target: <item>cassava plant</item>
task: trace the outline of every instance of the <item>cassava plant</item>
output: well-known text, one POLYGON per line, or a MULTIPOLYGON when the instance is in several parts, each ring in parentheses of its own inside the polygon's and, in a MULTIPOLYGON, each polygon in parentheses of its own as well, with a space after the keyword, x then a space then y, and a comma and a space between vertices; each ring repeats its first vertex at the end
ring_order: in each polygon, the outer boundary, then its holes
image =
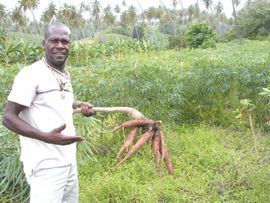
MULTIPOLYGON (((124 158, 119 161, 117 166, 121 165, 122 163, 126 161, 145 144, 150 141, 152 144, 152 149, 154 154, 156 166, 160 173, 162 170, 161 161, 163 160, 167 168, 169 175, 173 175, 174 172, 172 163, 171 163, 167 149, 165 145, 164 134, 160 127, 161 121, 157 120, 157 121, 147 119, 142 113, 135 109, 130 107, 93 107, 93 112, 98 112, 115 113, 117 112, 129 114, 134 119, 123 123, 119 126, 114 129, 113 131, 120 129, 130 129, 130 131, 125 142, 119 150, 117 154, 116 159, 120 157, 124 151, 128 151, 124 158), (129 151, 128 150, 140 128, 142 129, 142 134, 137 142, 133 145, 129 151)), ((74 109, 74 113, 78 113, 82 110, 80 108, 75 110, 74 109)))
POLYGON ((253 139, 254 148, 257 156, 259 155, 258 148, 257 140, 257 136, 255 132, 255 128, 253 123, 253 119, 252 112, 255 108, 255 104, 254 106, 249 99, 244 99, 239 101, 242 107, 240 110, 239 115, 238 114, 237 118, 242 118, 244 113, 245 114, 246 114, 248 118, 249 127, 250 127, 253 139))

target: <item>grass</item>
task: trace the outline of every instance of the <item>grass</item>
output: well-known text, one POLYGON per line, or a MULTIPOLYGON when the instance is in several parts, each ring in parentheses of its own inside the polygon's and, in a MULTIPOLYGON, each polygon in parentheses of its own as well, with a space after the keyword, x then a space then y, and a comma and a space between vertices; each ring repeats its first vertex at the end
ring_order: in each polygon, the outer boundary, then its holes
MULTIPOLYGON (((96 47, 89 40, 90 47, 86 46, 69 58, 70 70, 72 77, 74 91, 78 99, 82 101, 88 101, 96 106, 129 106, 137 109, 152 119, 162 119, 167 145, 175 170, 175 176, 168 176, 165 167, 161 175, 156 171, 152 152, 150 146, 146 145, 129 160, 120 167, 116 167, 115 157, 118 150, 123 143, 126 133, 121 132, 112 134, 109 130, 118 125, 115 123, 127 118, 120 115, 98 115, 93 119, 74 116, 78 134, 87 137, 87 142, 78 144, 78 152, 80 188, 80 202, 84 203, 95 202, 258 202, 267 203, 270 198, 268 190, 270 185, 269 176, 269 167, 270 141, 269 136, 258 131, 258 123, 269 119, 269 113, 264 103, 257 94, 260 88, 269 85, 269 42, 247 41, 242 44, 234 42, 223 44, 218 44, 216 49, 198 50, 158 50, 152 49, 145 51, 133 43, 123 46, 119 49, 114 49, 113 45, 100 45, 96 47), (250 130, 241 128, 248 126, 245 120, 237 121, 234 114, 238 107, 239 100, 251 96, 258 111, 254 112, 255 128, 258 138, 258 148, 259 156, 256 155, 250 130), (213 121, 219 121, 218 126, 224 127, 214 127, 213 121), (265 119, 259 119, 261 115, 266 115, 265 119), (225 128, 225 123, 229 124, 230 128, 225 128), (196 126, 187 125, 194 122, 196 126), (129 45, 136 48, 130 50, 129 45)), ((25 199, 25 191, 19 188, 25 188, 25 182, 19 181, 17 177, 23 178, 22 168, 18 167, 18 151, 16 146, 16 153, 9 153, 10 145, 13 151, 15 138, 2 129, 0 138, 2 152, 0 157, 1 165, 0 175, 5 186, 11 188, 0 194, 0 202, 8 202, 8 198, 13 195, 19 195, 25 199)), ((19 64, 13 64, 9 66, 1 65, 0 72, 2 78, 0 95, 2 110, 15 75, 23 65, 19 64)), ((4 184, 0 184, 2 191, 4 184)))
POLYGON ((10 32, 7 34, 8 40, 19 42, 28 43, 32 43, 34 42, 41 45, 42 43, 43 36, 42 35, 32 34, 17 32, 10 32))
POLYGON ((268 145, 270 141, 269 136, 260 135, 260 156, 256 157, 254 151, 250 132, 240 132, 213 127, 201 126, 194 127, 176 126, 165 126, 166 141, 172 161, 174 165, 175 172, 175 176, 168 176, 165 167, 161 176, 154 167, 154 159, 149 145, 145 147, 128 161, 119 167, 115 167, 115 156, 117 151, 122 143, 122 138, 121 134, 115 135, 109 134, 102 137, 101 145, 103 146, 97 157, 97 161, 89 161, 80 165, 80 202, 84 203, 91 202, 257 202, 266 203, 270 198, 268 191, 270 185, 269 176, 270 174, 268 157, 270 152, 268 145))

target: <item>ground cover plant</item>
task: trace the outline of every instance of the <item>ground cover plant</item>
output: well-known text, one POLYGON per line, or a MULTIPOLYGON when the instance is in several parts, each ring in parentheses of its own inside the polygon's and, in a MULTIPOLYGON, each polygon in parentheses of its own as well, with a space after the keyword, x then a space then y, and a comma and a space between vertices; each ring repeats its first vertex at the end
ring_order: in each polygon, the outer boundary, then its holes
POLYGON ((249 132, 238 132, 226 129, 204 126, 173 126, 167 125, 164 131, 167 135, 167 142, 175 168, 175 176, 169 176, 164 173, 161 175, 155 171, 155 166, 152 162, 153 156, 150 152, 150 146, 130 161, 120 167, 116 167, 114 162, 117 149, 122 143, 121 139, 113 134, 108 134, 97 140, 97 146, 99 153, 98 158, 99 162, 89 161, 80 165, 80 198, 81 202, 264 202, 266 203, 270 197, 267 189, 270 186, 269 177, 269 137, 266 135, 261 135, 259 139, 260 143, 260 156, 256 157, 249 132))
MULTIPOLYGON (((269 85, 269 56, 270 44, 266 41, 237 41, 224 44, 217 44, 216 49, 194 50, 162 50, 157 47, 137 42, 119 42, 104 44, 93 44, 75 47, 76 52, 71 53, 68 63, 68 68, 72 75, 74 91, 78 100, 88 101, 97 107, 104 107, 127 106, 137 109, 147 117, 156 120, 162 120, 161 126, 166 137, 166 143, 174 169, 174 176, 169 176, 164 165, 160 174, 156 168, 150 145, 145 145, 125 164, 118 166, 115 156, 126 138, 127 130, 112 132, 114 127, 127 120, 127 115, 117 113, 111 114, 98 113, 94 118, 83 118, 78 115, 74 115, 75 122, 79 135, 86 135, 86 140, 78 145, 78 154, 80 178, 80 201, 84 203, 93 202, 267 202, 270 198, 267 189, 269 185, 269 171, 270 139, 267 133, 268 129, 269 113, 267 106, 269 99, 258 94, 269 85), (257 141, 258 155, 256 154, 248 117, 237 117, 242 107, 240 102, 244 99, 248 99, 256 107, 252 111, 254 130, 257 141), (126 44, 120 50, 120 44, 126 44), (85 49, 89 53, 97 53, 86 55, 85 49)), ((26 200, 28 189, 19 166, 18 156, 19 152, 18 137, 1 127, 0 143, 1 147, 0 160, 1 164, 0 177, 1 202, 17 201, 22 202, 26 200)), ((30 60, 23 63, 0 64, 1 82, 1 111, 2 111, 15 74, 30 60)))

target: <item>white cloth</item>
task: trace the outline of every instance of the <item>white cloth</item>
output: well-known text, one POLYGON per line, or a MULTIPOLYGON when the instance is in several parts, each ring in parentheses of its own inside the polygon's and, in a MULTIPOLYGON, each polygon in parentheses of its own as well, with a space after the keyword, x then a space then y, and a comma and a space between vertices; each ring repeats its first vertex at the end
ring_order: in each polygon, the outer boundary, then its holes
MULTIPOLYGON (((61 133, 65 135, 75 135, 75 129, 73 124, 72 111, 73 111, 72 106, 74 99, 73 93, 70 81, 68 77, 59 73, 55 72, 48 68, 44 62, 41 60, 33 64, 20 70, 20 71, 15 78, 13 86, 8 98, 8 100, 28 107, 20 113, 20 117, 32 126, 45 132, 48 132, 60 126, 65 123, 66 127, 61 133), (61 93, 57 79, 65 83, 65 98, 61 98, 61 93)), ((32 170, 37 170, 45 168, 49 168, 63 166, 76 163, 76 143, 63 146, 45 143, 41 141, 22 136, 20 136, 21 150, 21 155, 20 159, 23 163, 26 175, 31 174, 32 170)))
POLYGON ((46 169, 41 169, 33 172, 27 179, 30 186, 30 203, 78 203, 78 188, 77 169, 76 165, 69 165, 67 166, 50 168, 46 169))

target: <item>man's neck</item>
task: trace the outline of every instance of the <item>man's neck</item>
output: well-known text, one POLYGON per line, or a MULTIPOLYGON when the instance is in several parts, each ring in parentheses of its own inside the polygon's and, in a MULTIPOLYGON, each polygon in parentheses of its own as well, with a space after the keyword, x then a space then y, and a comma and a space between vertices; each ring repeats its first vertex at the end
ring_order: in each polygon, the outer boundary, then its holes
POLYGON ((53 64, 48 60, 47 61, 46 57, 44 57, 45 64, 46 62, 48 66, 49 64, 50 67, 55 69, 61 72, 65 72, 65 63, 62 65, 61 66, 53 64))

